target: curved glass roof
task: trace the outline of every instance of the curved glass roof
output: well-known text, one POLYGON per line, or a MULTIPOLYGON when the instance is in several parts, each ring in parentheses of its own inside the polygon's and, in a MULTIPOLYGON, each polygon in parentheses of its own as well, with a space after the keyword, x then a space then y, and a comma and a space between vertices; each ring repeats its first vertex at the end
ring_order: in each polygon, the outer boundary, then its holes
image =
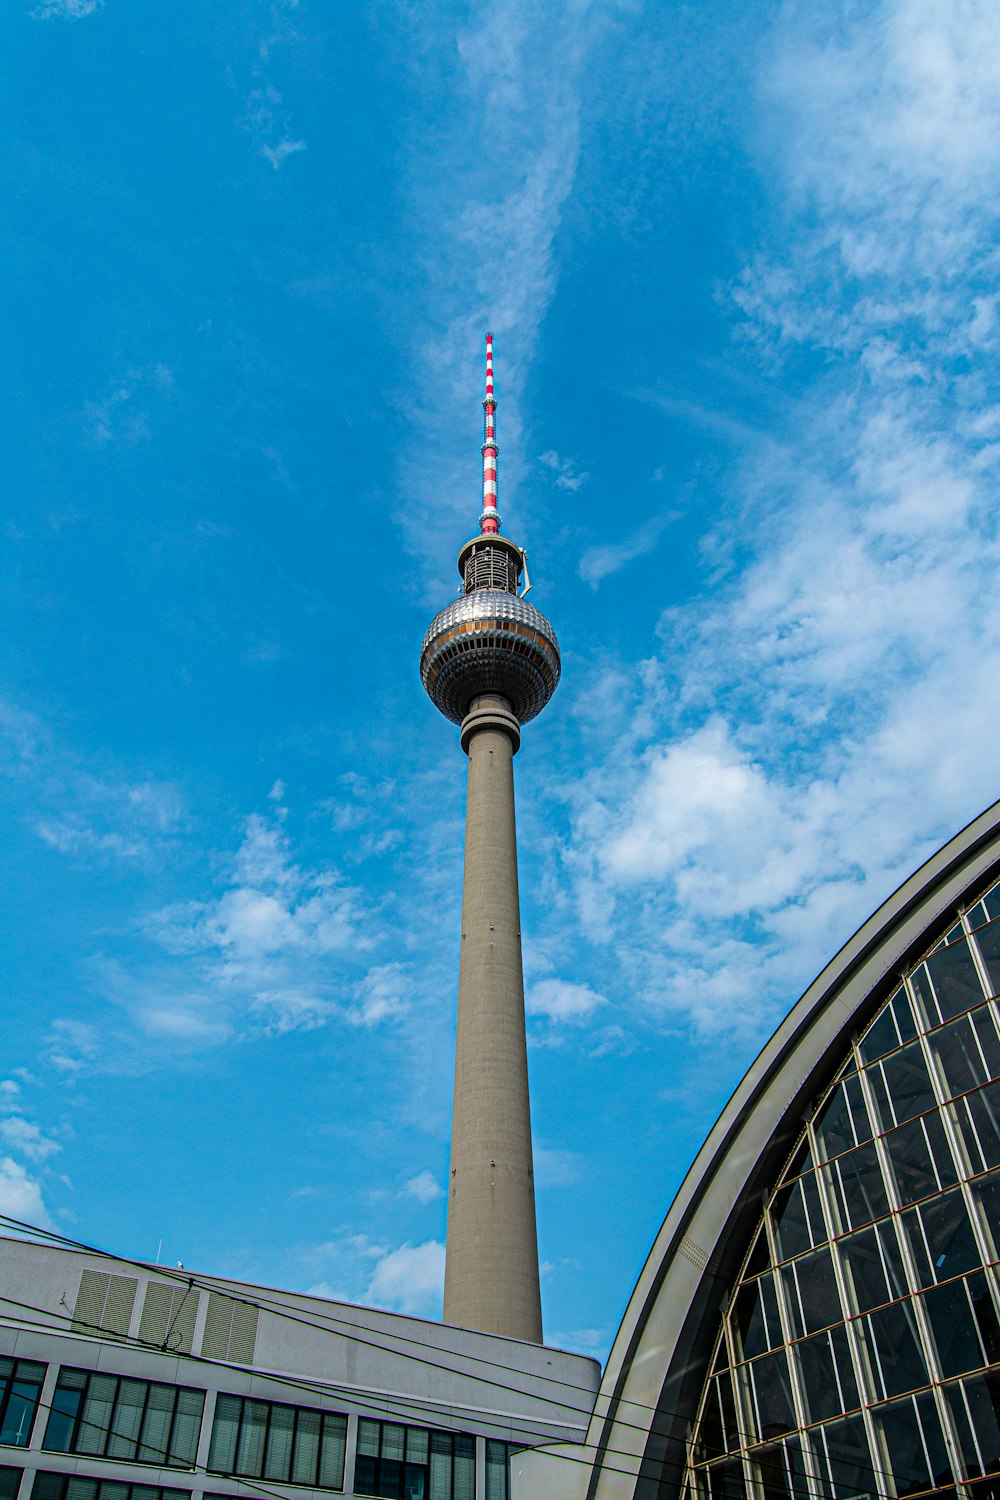
POLYGON ((906 977, 846 1055, 835 1081, 814 1111, 766 1207, 724 1314, 688 1453, 686 1488, 691 1500, 848 1500, 863 1496, 962 1495, 997 1500, 1000 1489, 1000 1080, 1000 884, 968 911, 906 977))

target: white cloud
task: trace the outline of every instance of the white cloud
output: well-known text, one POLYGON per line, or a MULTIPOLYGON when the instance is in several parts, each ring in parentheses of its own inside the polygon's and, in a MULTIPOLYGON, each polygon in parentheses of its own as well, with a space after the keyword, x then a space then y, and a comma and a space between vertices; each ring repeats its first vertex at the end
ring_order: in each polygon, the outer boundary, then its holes
POLYGON ((39 1126, 19 1115, 14 1114, 0 1121, 0 1135, 8 1148, 36 1163, 43 1161, 62 1148, 58 1143, 44 1136, 39 1126))
POLYGON ((781 258, 757 258, 736 296, 764 361, 780 361, 792 342, 803 346, 823 370, 790 417, 788 446, 742 434, 742 456, 729 477, 732 500, 703 547, 709 586, 702 597, 663 615, 658 656, 635 669, 609 739, 565 797, 573 832, 561 852, 586 932, 606 939, 613 958, 595 954, 595 987, 606 961, 643 1012, 665 1027, 693 1024, 708 1035, 762 1030, 780 1015, 855 926, 924 856, 998 795, 995 746, 1000 736, 1000 600, 997 595, 995 344, 993 325, 1000 192, 1000 12, 964 1, 943 9, 924 0, 891 0, 845 14, 791 11, 765 84, 772 112, 771 153, 783 176, 789 225, 781 258))
MULTIPOLYGON (((599 21, 596 8, 565 2, 542 7, 515 0, 501 11, 479 10, 457 35, 460 72, 449 92, 449 108, 431 152, 414 156, 409 219, 416 259, 427 269, 422 302, 430 311, 413 354, 422 401, 415 414, 422 429, 421 450, 430 457, 421 475, 407 477, 409 543, 428 563, 428 595, 446 597, 452 586, 441 560, 475 513, 467 495, 479 454, 455 454, 453 433, 463 427, 481 388, 483 333, 495 331, 501 455, 501 509, 513 524, 518 483, 526 471, 519 414, 520 393, 557 279, 555 244, 565 202, 573 189, 580 147, 581 73, 599 21), (425 329, 433 323, 440 336, 428 341, 425 329), (496 138, 505 142, 502 153, 492 149, 496 138)), ((411 9, 413 56, 455 47, 454 22, 429 7, 411 9)), ((516 534, 530 546, 530 537, 520 524, 516 534)))
POLYGON ((444 1194, 443 1190, 430 1170, 425 1170, 408 1180, 405 1186, 405 1193, 416 1198, 422 1204, 427 1204, 441 1198, 444 1194))
POLYGON ((526 996, 526 1011, 529 1015, 542 1016, 554 1023, 583 1021, 591 1017, 598 1008, 607 1004, 606 999, 586 985, 551 978, 535 982, 529 989, 526 996))
POLYGON ((95 14, 103 10, 105 0, 45 0, 28 12, 30 19, 41 20, 61 19, 78 20, 95 14))
POLYGON ((28 1225, 48 1229, 53 1229, 52 1220, 44 1203, 40 1183, 28 1174, 24 1168, 9 1157, 0 1158, 0 1213, 28 1225))
POLYGON ((582 1179, 584 1171, 584 1158, 577 1153, 565 1150, 535 1146, 533 1150, 533 1157, 536 1186, 540 1188, 551 1188, 573 1185, 582 1179))
POLYGON ((632 561, 655 550, 666 527, 677 517, 674 513, 651 517, 621 542, 600 544, 585 549, 581 556, 578 568, 579 577, 595 591, 603 579, 616 573, 632 561))
POLYGON ((371 1304, 410 1314, 438 1316, 443 1293, 445 1246, 433 1240, 415 1246, 408 1243, 384 1255, 377 1263, 367 1290, 366 1298, 371 1304))
POLYGON ((398 963, 389 963, 372 968, 357 989, 355 1006, 348 1012, 348 1019, 354 1024, 371 1028, 383 1021, 397 1019, 406 1013, 410 1006, 412 991, 412 983, 406 966, 398 963))
POLYGON ((549 450, 539 455, 539 462, 554 473, 557 488, 570 493, 575 493, 584 486, 590 477, 588 473, 579 471, 574 461, 560 456, 555 450, 549 450))

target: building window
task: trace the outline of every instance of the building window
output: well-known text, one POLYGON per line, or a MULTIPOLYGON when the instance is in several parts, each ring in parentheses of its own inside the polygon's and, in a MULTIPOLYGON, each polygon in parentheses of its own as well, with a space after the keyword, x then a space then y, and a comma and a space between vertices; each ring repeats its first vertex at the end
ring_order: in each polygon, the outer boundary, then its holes
POLYGON ((5 1358, 0 1360, 0 1443, 27 1448, 46 1367, 45 1363, 5 1358))
POLYGON ((217 1398, 208 1466, 210 1472, 339 1490, 343 1485, 347 1423, 346 1415, 222 1394, 217 1398))
POLYGON ((142 1484, 132 1484, 73 1474, 63 1474, 51 1472, 37 1472, 31 1492, 31 1500, 190 1500, 190 1491, 142 1484))
POLYGON ((915 965, 841 1061, 840 1072, 808 1121, 801 1143, 772 1194, 719 1327, 690 1452, 687 1494, 700 1500, 793 1500, 808 1493, 844 1500, 860 1495, 954 1495, 956 1482, 970 1484, 980 1500, 1000 1494, 1000 1022, 1000 884, 915 965))
POLYGON ((5 1466, 0 1466, 0 1500, 16 1500, 23 1471, 22 1469, 5 1466))
POLYGON ((204 1391, 77 1369, 62 1369, 59 1374, 43 1444, 46 1450, 101 1456, 118 1460, 184 1468, 193 1468, 204 1406, 204 1391))
POLYGON ((510 1492, 510 1477, 509 1464, 512 1456, 523 1450, 522 1446, 487 1438, 486 1445, 485 1500, 509 1500, 510 1492))
POLYGON ((472 1435, 412 1427, 360 1418, 358 1428, 354 1489, 357 1495, 384 1497, 388 1500, 475 1500, 475 1439, 472 1435))

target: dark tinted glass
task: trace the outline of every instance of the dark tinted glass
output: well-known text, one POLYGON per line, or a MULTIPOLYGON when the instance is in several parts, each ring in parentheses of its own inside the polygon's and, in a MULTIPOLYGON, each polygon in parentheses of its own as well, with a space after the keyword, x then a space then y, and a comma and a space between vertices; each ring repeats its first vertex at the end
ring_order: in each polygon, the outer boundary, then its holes
POLYGON ((889 1457, 897 1495, 901 1497, 917 1493, 951 1478, 944 1441, 932 1398, 926 1396, 910 1399, 881 1410, 875 1419, 882 1430, 889 1457))
POLYGON ((824 1169, 827 1181, 832 1188, 834 1201, 837 1206, 840 1232, 858 1227, 882 1216, 890 1210, 874 1142, 870 1142, 838 1158, 824 1169))
POLYGON ((1000 1469, 1000 1430, 996 1414, 1000 1406, 1000 1385, 995 1374, 985 1374, 945 1387, 945 1395, 958 1433, 965 1475, 972 1477, 1000 1469))
POLYGON ((859 1416, 835 1423, 822 1430, 828 1459, 829 1471, 835 1500, 852 1500, 858 1496, 876 1494, 875 1479, 862 1420, 859 1416))
POLYGON ((782 1341, 772 1274, 768 1272, 764 1277, 741 1288, 736 1297, 733 1316, 733 1327, 737 1346, 746 1360, 774 1347, 782 1341))
POLYGON ((1000 1253, 1000 1174, 976 1182, 972 1188, 973 1197, 979 1204, 993 1243, 993 1259, 1000 1253))
POLYGON ((920 1284, 926 1286, 960 1275, 980 1265, 981 1260, 961 1191, 953 1190, 903 1214, 902 1221, 913 1255, 920 1284))
POLYGON ((774 1438, 793 1429, 795 1424, 785 1352, 781 1350, 757 1360, 747 1367, 752 1382, 757 1416, 756 1434, 759 1439, 774 1438))
POLYGON ((747 1493, 742 1462, 736 1461, 712 1466, 707 1471, 710 1500, 747 1500, 747 1493))
POLYGON ((782 1279, 792 1324, 794 1338, 804 1336, 841 1321, 843 1316, 838 1295, 830 1249, 822 1247, 782 1268, 782 1279))
POLYGON ((827 1159, 870 1139, 873 1134, 864 1104, 859 1081, 857 1075, 850 1075, 838 1085, 815 1125, 816 1136, 821 1155, 827 1159))
POLYGON ((991 1342, 995 1342, 996 1319, 986 1291, 985 1278, 975 1278, 976 1286, 962 1279, 929 1290, 924 1298, 944 1379, 979 1369, 987 1363, 979 1322, 973 1307, 973 1297, 979 1303, 979 1312, 991 1342))
POLYGON ((897 1397, 929 1383, 930 1378, 920 1347, 914 1307, 908 1298, 875 1311, 860 1323, 870 1341, 871 1361, 879 1397, 897 1397))
POLYGON ((856 1312, 865 1312, 885 1302, 905 1294, 907 1287, 894 1231, 891 1222, 883 1226, 873 1227, 847 1237, 838 1243, 849 1287, 853 1293, 856 1312))
POLYGON ((942 1028, 931 1036, 930 1043, 944 1077, 946 1096, 951 1097, 965 1093, 989 1081, 989 1077, 978 1045, 971 1017, 964 1016, 942 1028))
POLYGON ((955 1108, 968 1159, 970 1171, 974 1174, 1000 1165, 1000 1084, 992 1083, 961 1100, 955 1108))
POLYGON ((934 1106, 935 1102, 933 1091, 919 1043, 914 1042, 875 1065, 870 1074, 883 1119, 883 1129, 890 1129, 894 1123, 901 1124, 934 1106), (885 1098, 887 1091, 891 1109, 886 1109, 885 1098))
POLYGON ((809 1423, 825 1421, 859 1405, 857 1388, 845 1328, 841 1325, 793 1345, 793 1357, 798 1361, 801 1386, 809 1423))
POLYGON ((782 1189, 776 1196, 772 1204, 772 1219, 778 1256, 782 1260, 791 1258, 826 1238, 815 1173, 811 1172, 782 1189))
POLYGON ((967 941, 964 937, 931 955, 925 963, 937 1002, 937 1007, 942 1020, 958 1015, 978 1005, 984 997, 982 988, 967 941))
POLYGON ((1000 921, 995 920, 988 925, 980 928, 976 933, 975 940, 989 976, 991 990, 994 995, 1000 992, 1000 921))
POLYGON ((939 1113, 933 1112, 890 1133, 886 1138, 886 1146, 899 1199, 902 1205, 914 1202, 956 1182, 957 1176, 939 1113))

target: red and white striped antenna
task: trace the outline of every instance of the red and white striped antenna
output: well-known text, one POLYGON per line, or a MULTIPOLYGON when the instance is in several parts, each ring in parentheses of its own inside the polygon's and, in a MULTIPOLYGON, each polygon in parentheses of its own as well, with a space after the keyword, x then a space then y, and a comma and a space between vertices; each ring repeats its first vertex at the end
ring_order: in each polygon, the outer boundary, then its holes
POLYGON ((486 385, 484 401, 485 423, 484 443, 482 447, 483 465, 483 509, 479 518, 481 531, 485 535, 494 535, 499 532, 501 519, 497 510, 497 460, 498 448, 495 436, 495 412, 496 402, 494 394, 492 333, 488 332, 486 336, 486 385))

